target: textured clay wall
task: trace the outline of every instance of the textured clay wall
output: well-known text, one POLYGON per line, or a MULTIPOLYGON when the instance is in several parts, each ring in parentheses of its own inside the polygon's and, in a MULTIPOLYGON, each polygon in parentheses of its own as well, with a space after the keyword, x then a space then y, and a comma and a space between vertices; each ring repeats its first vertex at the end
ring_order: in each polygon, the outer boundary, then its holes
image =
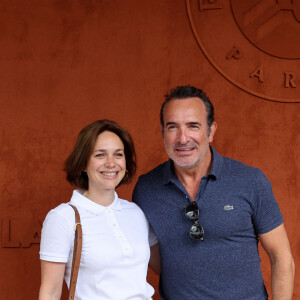
MULTIPOLYGON (((161 137, 158 112, 165 93, 176 85, 191 84, 204 89, 215 105, 218 126, 214 146, 222 154, 261 168, 272 182, 275 195, 282 210, 296 265, 300 263, 299 206, 300 134, 300 76, 299 7, 287 1, 279 7, 274 1, 262 0, 253 10, 254 1, 214 0, 168 0, 164 1, 114 0, 35 0, 0 0, 0 105, 1 109, 0 130, 0 209, 1 231, 0 264, 0 299, 37 299, 40 277, 39 257, 38 253, 41 224, 47 212, 60 203, 69 201, 72 189, 65 181, 62 165, 72 146, 79 130, 89 122, 103 118, 113 119, 126 127, 134 136, 138 157, 138 175, 149 170, 166 159, 161 137)), ((262 253, 262 266, 268 290, 270 289, 269 259, 262 253)), ((130 199, 134 183, 118 190, 121 197, 130 199)), ((300 299, 300 276, 296 275, 294 299, 300 299)), ((149 270, 149 281, 157 287, 157 277, 149 270)))

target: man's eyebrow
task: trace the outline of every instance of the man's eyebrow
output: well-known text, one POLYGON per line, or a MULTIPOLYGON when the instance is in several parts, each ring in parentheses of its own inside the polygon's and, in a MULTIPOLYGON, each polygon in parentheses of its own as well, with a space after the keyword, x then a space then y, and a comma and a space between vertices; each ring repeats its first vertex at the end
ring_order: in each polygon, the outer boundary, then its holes
POLYGON ((197 125, 201 126, 202 124, 199 122, 187 122, 187 124, 192 125, 197 125))
MULTIPOLYGON (((199 122, 195 121, 192 121, 184 123, 187 125, 196 125, 201 126, 203 125, 199 122)), ((166 126, 171 125, 175 125, 178 123, 174 122, 168 122, 167 121, 166 126)))
POLYGON ((171 125, 175 125, 177 123, 175 122, 168 122, 167 121, 166 126, 171 125))

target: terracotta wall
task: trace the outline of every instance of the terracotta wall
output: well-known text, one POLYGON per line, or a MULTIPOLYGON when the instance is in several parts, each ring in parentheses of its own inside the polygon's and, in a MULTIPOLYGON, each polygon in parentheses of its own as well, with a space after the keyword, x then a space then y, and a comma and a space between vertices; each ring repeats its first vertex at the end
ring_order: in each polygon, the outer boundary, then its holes
MULTIPOLYGON (((0 104, 1 110, 0 129, 0 188, 1 196, 0 299, 37 299, 40 278, 39 255, 39 239, 41 223, 50 209, 69 199, 72 189, 65 181, 62 165, 72 146, 79 130, 89 122, 103 118, 116 120, 131 132, 135 141, 138 157, 138 174, 144 173, 166 159, 160 134, 159 109, 165 93, 176 85, 191 84, 204 89, 215 104, 218 129, 213 146, 221 153, 262 169, 273 184, 274 192, 282 210, 296 264, 300 263, 299 204, 300 134, 300 99, 299 8, 288 7, 272 17, 270 23, 249 25, 257 18, 249 8, 253 1, 243 1, 241 8, 236 1, 180 0, 155 1, 151 0, 37 0, 0 0, 0 104), (242 15, 249 12, 248 21, 244 25, 242 15), (281 43, 274 44, 278 37, 281 43)), ((262 265, 268 290, 270 286, 269 264, 267 257, 262 253, 262 265)), ((130 200, 136 177, 132 184, 119 189, 119 195, 130 200)), ((300 299, 300 277, 296 275, 294 299, 300 299)), ((150 272, 149 279, 157 288, 157 277, 150 272)), ((262 4, 273 5, 272 1, 264 0, 262 4)), ((261 14, 265 6, 258 9, 261 14)))

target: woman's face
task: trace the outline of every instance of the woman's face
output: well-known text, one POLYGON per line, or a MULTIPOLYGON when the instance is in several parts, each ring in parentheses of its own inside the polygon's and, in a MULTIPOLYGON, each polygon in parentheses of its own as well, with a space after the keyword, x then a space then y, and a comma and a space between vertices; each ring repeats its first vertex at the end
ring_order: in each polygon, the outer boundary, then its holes
POLYGON ((124 146, 122 141, 116 134, 109 131, 104 131, 97 137, 96 141, 95 146, 87 164, 86 170, 85 170, 88 176, 89 184, 89 191, 95 191, 101 189, 110 190, 114 190, 117 185, 118 185, 125 175, 126 167, 126 163, 124 151, 124 146))

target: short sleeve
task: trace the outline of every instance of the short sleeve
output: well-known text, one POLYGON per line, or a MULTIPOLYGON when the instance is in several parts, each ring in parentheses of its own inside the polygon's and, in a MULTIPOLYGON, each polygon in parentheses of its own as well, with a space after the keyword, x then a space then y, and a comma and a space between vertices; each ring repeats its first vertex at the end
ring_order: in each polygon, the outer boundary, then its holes
POLYGON ((149 236, 148 234, 149 243, 150 247, 151 247, 157 243, 158 243, 158 240, 156 234, 155 234, 153 229, 150 223, 149 224, 149 236))
POLYGON ((260 170, 259 174, 256 178, 256 188, 257 186, 256 202, 254 218, 254 226, 257 234, 263 234, 268 232, 274 229, 283 223, 283 218, 278 204, 275 199, 270 181, 266 177, 260 170))
POLYGON ((65 217, 53 210, 48 213, 45 219, 43 224, 41 236, 40 251, 40 259, 42 260, 54 262, 62 262, 67 263, 68 261, 70 250, 71 250, 72 240, 74 240, 74 230, 72 230, 71 225, 65 217))

